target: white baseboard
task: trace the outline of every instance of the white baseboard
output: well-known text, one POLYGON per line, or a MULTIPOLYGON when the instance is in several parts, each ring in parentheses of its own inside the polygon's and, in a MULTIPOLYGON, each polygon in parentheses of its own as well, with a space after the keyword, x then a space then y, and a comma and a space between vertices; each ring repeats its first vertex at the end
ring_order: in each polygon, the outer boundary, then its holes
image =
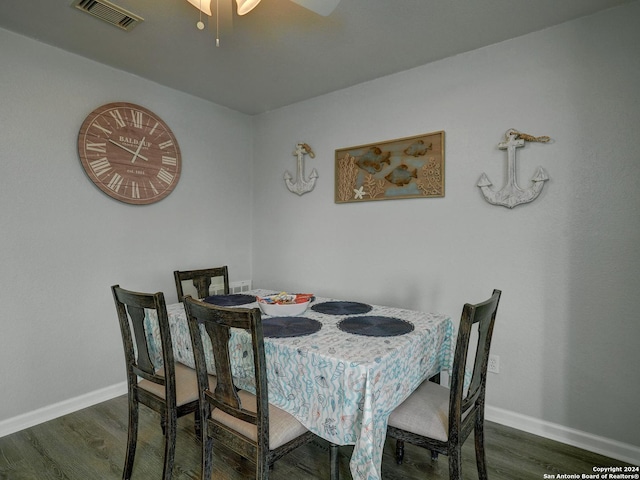
POLYGON ((0 422, 0 437, 2 437, 16 432, 62 416, 127 393, 127 382, 122 382, 117 384, 51 405, 0 422))
POLYGON ((635 465, 640 465, 640 447, 610 439, 531 417, 487 405, 485 409, 485 419, 490 421, 553 440, 635 465))
MULTIPOLYGON (((495 407, 486 406, 485 415, 487 420, 566 444, 570 445, 636 465, 640 465, 640 447, 634 446, 567 427, 495 407)), ((127 393, 127 386, 125 381, 111 386, 30 412, 0 422, 0 437, 5 436, 116 397, 127 393)))

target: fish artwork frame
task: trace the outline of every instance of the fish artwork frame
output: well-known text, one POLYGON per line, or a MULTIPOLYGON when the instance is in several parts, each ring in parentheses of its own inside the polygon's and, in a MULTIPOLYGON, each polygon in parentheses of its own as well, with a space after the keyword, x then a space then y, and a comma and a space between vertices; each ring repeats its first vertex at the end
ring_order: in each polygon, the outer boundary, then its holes
POLYGON ((335 150, 335 203, 346 203, 379 200, 444 197, 445 193, 444 174, 445 161, 444 152, 444 131, 430 133, 335 150))

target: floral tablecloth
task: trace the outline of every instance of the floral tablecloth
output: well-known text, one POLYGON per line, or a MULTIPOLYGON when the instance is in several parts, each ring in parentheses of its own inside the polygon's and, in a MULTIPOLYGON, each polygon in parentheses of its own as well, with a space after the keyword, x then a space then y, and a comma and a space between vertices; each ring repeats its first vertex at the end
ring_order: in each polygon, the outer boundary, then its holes
MULTIPOLYGON (((337 324, 346 317, 354 317, 359 315, 335 315, 319 313, 309 308, 302 316, 320 321, 323 326, 318 332, 304 336, 285 338, 265 338, 265 350, 268 374, 269 402, 292 414, 311 431, 331 442, 340 445, 354 445, 350 468, 354 479, 376 480, 381 478, 380 470, 389 414, 424 380, 437 373, 451 368, 454 328, 449 316, 374 305, 366 315, 390 317, 410 322, 415 328, 404 335, 375 337, 346 333, 337 328, 337 324)), ((185 312, 182 303, 167 305, 175 359, 193 368, 194 360, 185 312)), ((249 334, 239 330, 229 341, 235 367, 234 374, 238 379, 240 387, 251 390, 252 364, 249 334)), ((157 321, 149 315, 147 326, 149 334, 160 344, 157 321)), ((261 296, 274 292, 267 290, 254 290, 249 293, 261 296)), ((153 353, 154 364, 158 365, 162 362, 160 352, 153 353)), ((213 356, 209 353, 207 360, 210 371, 214 371, 213 356)), ((325 298, 317 298, 312 305, 333 300, 325 298)), ((256 302, 242 307, 258 307, 256 302)), ((211 348, 208 338, 204 349, 211 348)))

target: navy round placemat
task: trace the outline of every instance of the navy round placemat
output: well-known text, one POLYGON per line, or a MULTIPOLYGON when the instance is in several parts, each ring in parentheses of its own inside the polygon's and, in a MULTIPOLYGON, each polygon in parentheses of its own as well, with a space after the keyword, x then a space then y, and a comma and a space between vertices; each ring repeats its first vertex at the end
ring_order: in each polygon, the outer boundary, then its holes
POLYGON ((340 321, 336 326, 342 331, 354 334, 378 337, 396 336, 411 333, 414 329, 414 325, 408 321, 393 317, 375 316, 362 316, 358 317, 350 317, 340 321))
POLYGON ((252 295, 244 294, 232 294, 228 295, 215 295, 204 298, 203 301, 207 303, 213 304, 219 306, 236 306, 243 305, 251 303, 256 302, 256 297, 252 295))
POLYGON ((262 318, 263 337, 282 338, 308 335, 319 331, 322 327, 322 323, 316 320, 304 317, 288 316, 284 317, 276 317, 262 318))
POLYGON ((371 306, 363 303, 343 301, 330 301, 313 305, 311 309, 319 313, 336 315, 359 314, 369 312, 372 308, 371 306))

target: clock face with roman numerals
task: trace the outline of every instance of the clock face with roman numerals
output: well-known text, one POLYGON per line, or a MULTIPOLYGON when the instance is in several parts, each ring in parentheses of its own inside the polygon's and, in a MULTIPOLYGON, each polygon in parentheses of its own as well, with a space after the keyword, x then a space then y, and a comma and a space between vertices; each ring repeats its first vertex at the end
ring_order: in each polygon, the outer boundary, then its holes
POLYGON ((179 180, 181 169, 181 159, 180 150, 175 137, 167 124, 152 112, 145 108, 131 103, 109 103, 96 109, 87 116, 80 129, 78 139, 79 156, 85 171, 91 180, 106 194, 120 201, 131 204, 149 204, 159 201, 171 193, 179 180))

